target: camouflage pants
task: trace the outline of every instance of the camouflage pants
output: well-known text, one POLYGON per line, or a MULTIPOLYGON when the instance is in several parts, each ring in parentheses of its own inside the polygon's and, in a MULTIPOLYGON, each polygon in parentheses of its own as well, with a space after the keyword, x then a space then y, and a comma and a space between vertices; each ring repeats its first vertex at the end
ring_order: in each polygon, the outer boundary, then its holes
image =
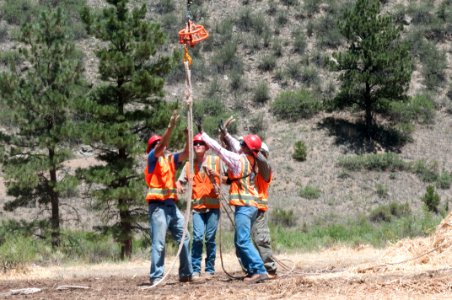
POLYGON ((277 268, 276 263, 273 258, 272 252, 271 243, 270 231, 268 225, 268 217, 266 212, 262 211, 258 211, 257 217, 255 221, 252 226, 252 238, 261 257, 264 263, 267 272, 275 274, 277 268))

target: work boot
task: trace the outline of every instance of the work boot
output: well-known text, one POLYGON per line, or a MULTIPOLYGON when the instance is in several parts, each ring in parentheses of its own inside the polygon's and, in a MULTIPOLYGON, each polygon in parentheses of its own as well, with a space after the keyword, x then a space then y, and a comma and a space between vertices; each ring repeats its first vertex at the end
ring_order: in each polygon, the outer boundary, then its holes
POLYGON ((179 278, 179 282, 186 283, 201 283, 205 281, 205 280, 200 277, 198 272, 198 276, 187 276, 181 277, 179 278))
POLYGON ((244 278, 244 282, 251 284, 254 283, 258 283, 269 279, 269 278, 268 274, 264 273, 265 274, 254 274, 248 277, 244 278))
POLYGON ((270 280, 275 279, 279 276, 277 274, 276 271, 268 271, 268 277, 270 280))
POLYGON ((162 278, 153 278, 155 279, 150 278, 150 282, 151 286, 155 286, 156 285, 161 281, 162 281, 162 278))

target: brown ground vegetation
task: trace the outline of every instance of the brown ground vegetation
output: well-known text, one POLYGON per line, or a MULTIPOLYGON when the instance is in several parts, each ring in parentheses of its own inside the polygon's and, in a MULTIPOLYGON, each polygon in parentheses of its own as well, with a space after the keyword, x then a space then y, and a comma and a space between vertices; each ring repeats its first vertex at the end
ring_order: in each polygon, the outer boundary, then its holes
MULTIPOLYGON (((147 288, 147 275, 149 263, 145 261, 134 261, 117 264, 106 264, 86 266, 59 266, 47 267, 31 266, 26 272, 4 274, 0 275, 0 296, 9 298, 58 299, 66 298, 71 299, 304 299, 308 298, 361 299, 365 298, 380 299, 392 298, 403 299, 451 299, 452 293, 452 213, 450 213, 430 237, 403 240, 384 249, 377 249, 364 245, 353 248, 335 247, 317 253, 289 254, 277 255, 284 265, 293 267, 293 271, 280 267, 279 278, 256 284, 249 284, 236 280, 230 280, 221 269, 212 279, 195 284, 177 282, 177 271, 173 270, 168 280, 163 284, 151 289, 147 288), (24 288, 38 288, 42 291, 29 295, 10 295, 16 290, 24 288)), ((224 256, 225 270, 239 276, 240 269, 232 253, 224 256)), ((218 260, 217 269, 221 268, 218 260)), ((167 260, 168 266, 172 258, 167 260)))

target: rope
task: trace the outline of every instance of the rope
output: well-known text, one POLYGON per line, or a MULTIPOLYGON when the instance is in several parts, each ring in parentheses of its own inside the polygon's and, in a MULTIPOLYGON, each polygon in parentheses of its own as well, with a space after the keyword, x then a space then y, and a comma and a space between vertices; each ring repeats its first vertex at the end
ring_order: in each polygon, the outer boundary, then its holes
MULTIPOLYGON (((191 200, 192 194, 193 176, 190 175, 193 174, 193 162, 194 158, 193 151, 193 143, 189 142, 189 167, 187 197, 187 204, 186 211, 184 217, 185 217, 182 237, 178 247, 178 250, 176 255, 168 270, 161 280, 150 286, 140 287, 143 289, 151 289, 155 288, 166 280, 173 269, 175 264, 179 257, 186 237, 188 233, 188 224, 190 219, 191 209, 191 200)), ((185 87, 185 99, 188 105, 187 121, 188 133, 188 141, 193 141, 193 131, 192 94, 191 75, 191 71, 188 65, 192 62, 184 59, 184 65, 186 74, 185 87)), ((188 51, 185 52, 189 58, 188 51)), ((186 44, 184 49, 188 50, 187 49, 186 44)))
MULTIPOLYGON (((295 269, 295 263, 288 259, 279 259, 272 255, 273 260, 287 273, 283 273, 280 277, 286 277, 290 275, 295 269), (283 260, 290 262, 291 267, 284 263, 283 260)), ((231 274, 225 270, 223 258, 222 253, 222 230, 221 215, 220 213, 219 247, 221 265, 223 271, 229 278, 237 280, 242 280, 247 276, 236 276, 231 274)), ((220 204, 221 208, 227 215, 230 221, 235 229, 235 224, 230 214, 232 211, 227 201, 225 196, 220 192, 220 204)))

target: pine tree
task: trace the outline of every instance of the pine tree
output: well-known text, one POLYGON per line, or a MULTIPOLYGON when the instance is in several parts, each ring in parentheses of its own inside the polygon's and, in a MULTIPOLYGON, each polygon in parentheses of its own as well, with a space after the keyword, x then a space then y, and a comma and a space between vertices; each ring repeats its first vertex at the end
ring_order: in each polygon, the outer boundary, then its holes
POLYGON ((412 73, 412 60, 410 56, 408 45, 402 41, 400 37, 401 27, 397 27, 392 19, 388 16, 381 15, 379 0, 357 0, 353 8, 345 12, 344 18, 339 24, 340 31, 348 41, 348 50, 333 54, 337 61, 335 69, 341 72, 340 78, 341 84, 340 92, 335 102, 337 108, 350 107, 357 107, 365 111, 365 122, 368 134, 374 122, 374 115, 387 101, 406 101, 406 93, 412 73))
POLYGON ((145 185, 143 177, 143 171, 139 166, 145 159, 143 154, 146 147, 139 135, 147 130, 156 131, 166 126, 170 113, 168 106, 162 101, 164 76, 169 72, 173 64, 173 57, 159 52, 165 42, 165 36, 158 25, 145 20, 146 10, 144 6, 130 10, 127 0, 106 0, 110 4, 100 13, 91 13, 88 8, 83 11, 82 18, 89 33, 102 41, 103 45, 96 53, 99 60, 99 72, 101 81, 83 105, 88 120, 83 130, 85 142, 92 145, 99 153, 98 158, 105 164, 93 167, 83 174, 84 179, 91 184, 95 184, 98 188, 93 192, 97 205, 97 209, 101 210, 108 223, 104 228, 113 234, 114 238, 121 246, 121 260, 132 255, 132 241, 134 230, 139 229, 147 214, 144 204, 145 185))
POLYGON ((61 10, 58 9, 54 12, 43 11, 35 21, 29 22, 22 28, 20 38, 22 47, 14 53, 22 59, 19 65, 12 63, 7 70, 0 74, 0 93, 2 112, 2 125, 6 129, 1 136, 3 141, 3 169, 8 195, 15 197, 4 205, 6 210, 13 210, 22 206, 33 206, 37 204, 45 211, 50 210, 50 217, 37 222, 46 225, 50 220, 51 242, 54 247, 60 245, 60 199, 71 194, 76 189, 77 181, 74 176, 66 174, 62 169, 63 163, 71 157, 71 135, 76 125, 73 121, 72 104, 83 92, 83 67, 80 52, 77 51, 68 34, 66 22, 61 10))

